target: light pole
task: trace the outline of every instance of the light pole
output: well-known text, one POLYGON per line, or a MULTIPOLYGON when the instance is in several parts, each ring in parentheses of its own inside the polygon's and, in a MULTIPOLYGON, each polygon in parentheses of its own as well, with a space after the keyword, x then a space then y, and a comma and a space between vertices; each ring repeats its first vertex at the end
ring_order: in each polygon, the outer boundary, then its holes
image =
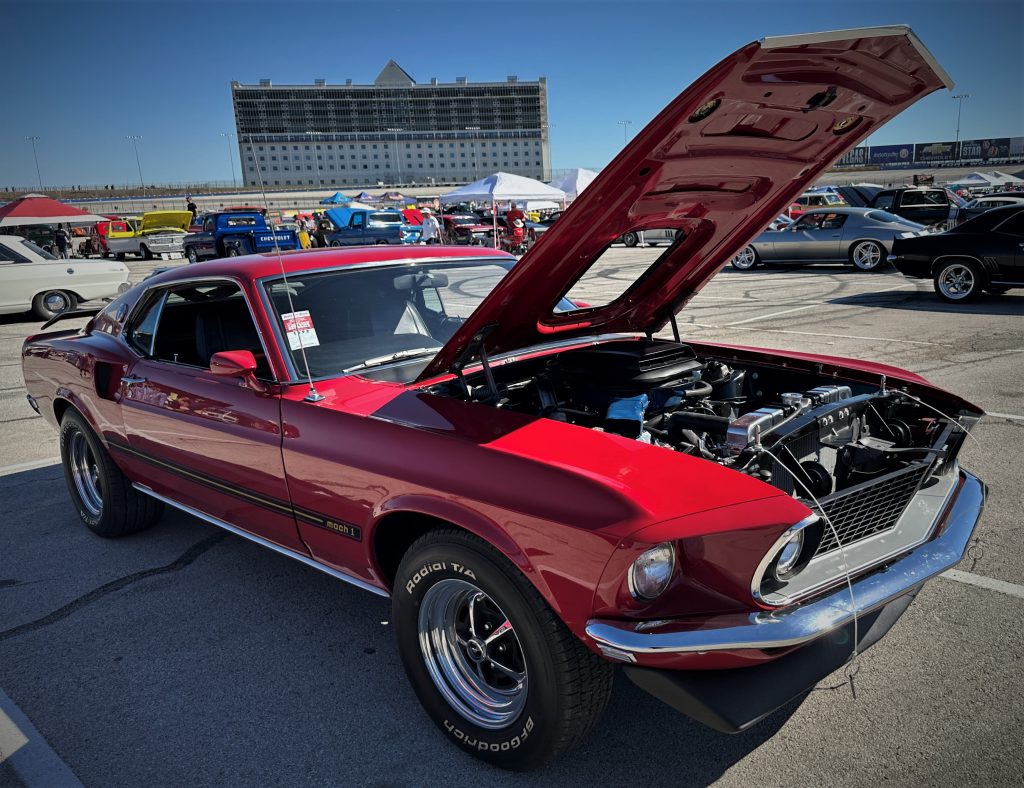
POLYGON ((233 133, 227 132, 229 133, 219 133, 225 139, 231 168, 233 187, 237 188, 237 180, 235 175, 234 162, 234 158, 231 146, 230 138, 237 136, 233 133))
POLYGON ((952 96, 952 99, 958 101, 958 107, 956 131, 956 141, 957 159, 959 165, 962 160, 959 143, 960 129, 962 106, 964 100, 970 98, 970 94, 959 94, 952 96))
POLYGON ((322 181, 320 175, 318 156, 316 142, 316 136, 320 134, 319 132, 307 130, 306 134, 310 136, 314 154, 315 167, 317 183, 318 188, 322 186, 322 181))
POLYGON ((474 178, 475 180, 479 180, 479 172, 477 152, 477 147, 478 133, 480 130, 480 126, 469 126, 464 128, 464 130, 475 132, 473 139, 474 178))
POLYGON ((26 136, 25 139, 31 142, 39 186, 40 191, 41 193, 43 189, 38 160, 36 149, 36 142, 42 139, 38 136, 26 136))
POLYGON ((624 148, 628 141, 628 126, 632 124, 632 120, 621 120, 617 123, 623 126, 624 148))
POLYGON ((401 186, 401 174, 400 155, 398 143, 398 133, 405 130, 403 128, 397 127, 387 127, 386 131, 393 133, 394 137, 396 174, 396 185, 401 186))
POLYGON ((126 135, 125 139, 132 142, 135 153, 140 180, 140 184, 142 188, 142 196, 145 200, 145 186, 141 168, 141 164, 137 145, 138 141, 142 139, 142 135, 126 135))

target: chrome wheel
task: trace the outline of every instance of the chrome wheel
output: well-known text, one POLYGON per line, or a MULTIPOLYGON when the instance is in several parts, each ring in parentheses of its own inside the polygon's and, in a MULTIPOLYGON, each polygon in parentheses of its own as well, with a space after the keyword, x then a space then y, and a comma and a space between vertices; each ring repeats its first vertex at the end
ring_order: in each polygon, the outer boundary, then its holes
POLYGON ((523 649, 511 623, 498 605, 483 591, 469 582, 456 579, 445 579, 430 587, 421 602, 418 615, 418 636, 423 659, 433 682, 448 704, 471 722, 488 729, 499 729, 507 726, 520 714, 527 701, 528 680, 523 649))
POLYGON ((99 476, 96 460, 85 436, 82 432, 77 431, 71 436, 68 448, 68 455, 71 473, 77 494, 83 506, 91 516, 98 517, 102 512, 103 504, 102 487, 99 476))
POLYGON ((747 270, 754 267, 757 260, 756 253, 752 246, 748 245, 731 260, 732 267, 742 270, 747 270))
POLYGON ((950 300, 956 301, 968 298, 975 292, 978 284, 975 272, 967 265, 960 263, 954 263, 942 270, 937 278, 937 285, 941 295, 950 300))
POLYGON ((54 291, 46 294, 43 299, 43 303, 46 309, 53 314, 61 313, 67 310, 70 306, 68 298, 63 292, 58 291, 54 291))
POLYGON ((873 270, 882 262, 882 250, 880 246, 873 242, 868 241, 857 244, 852 251, 852 260, 855 266, 859 269, 867 271, 873 270))

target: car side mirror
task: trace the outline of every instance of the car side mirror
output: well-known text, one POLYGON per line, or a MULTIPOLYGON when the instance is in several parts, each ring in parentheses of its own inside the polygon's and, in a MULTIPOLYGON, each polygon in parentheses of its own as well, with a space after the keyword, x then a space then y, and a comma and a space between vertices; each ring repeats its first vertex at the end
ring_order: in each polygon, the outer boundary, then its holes
POLYGON ((246 385, 254 390, 263 393, 269 388, 255 377, 257 363, 252 352, 247 350, 238 350, 236 351, 225 351, 214 353, 210 360, 210 370, 214 375, 241 379, 246 385))

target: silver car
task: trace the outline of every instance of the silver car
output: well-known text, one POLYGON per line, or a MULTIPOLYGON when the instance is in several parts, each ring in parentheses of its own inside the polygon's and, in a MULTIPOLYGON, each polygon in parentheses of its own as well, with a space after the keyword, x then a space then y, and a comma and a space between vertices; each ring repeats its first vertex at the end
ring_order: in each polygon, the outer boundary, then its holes
POLYGON ((738 270, 748 270, 762 263, 848 263, 863 271, 872 271, 880 268, 890 253, 894 239, 904 233, 920 233, 925 230, 924 226, 878 209, 846 207, 835 207, 809 210, 785 229, 764 231, 731 260, 731 265, 738 270))

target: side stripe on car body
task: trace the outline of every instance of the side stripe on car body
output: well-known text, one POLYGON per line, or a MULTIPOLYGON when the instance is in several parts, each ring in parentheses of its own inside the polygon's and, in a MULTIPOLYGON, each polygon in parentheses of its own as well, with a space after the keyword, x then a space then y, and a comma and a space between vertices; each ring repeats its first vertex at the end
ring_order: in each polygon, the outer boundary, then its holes
POLYGON ((282 514, 293 516, 307 523, 357 541, 362 541, 362 529, 354 524, 343 522, 314 511, 294 506, 289 502, 269 497, 261 494, 194 471, 172 462, 160 459, 119 442, 111 441, 107 443, 110 449, 136 458, 187 479, 211 488, 219 492, 237 497, 254 505, 282 514))

